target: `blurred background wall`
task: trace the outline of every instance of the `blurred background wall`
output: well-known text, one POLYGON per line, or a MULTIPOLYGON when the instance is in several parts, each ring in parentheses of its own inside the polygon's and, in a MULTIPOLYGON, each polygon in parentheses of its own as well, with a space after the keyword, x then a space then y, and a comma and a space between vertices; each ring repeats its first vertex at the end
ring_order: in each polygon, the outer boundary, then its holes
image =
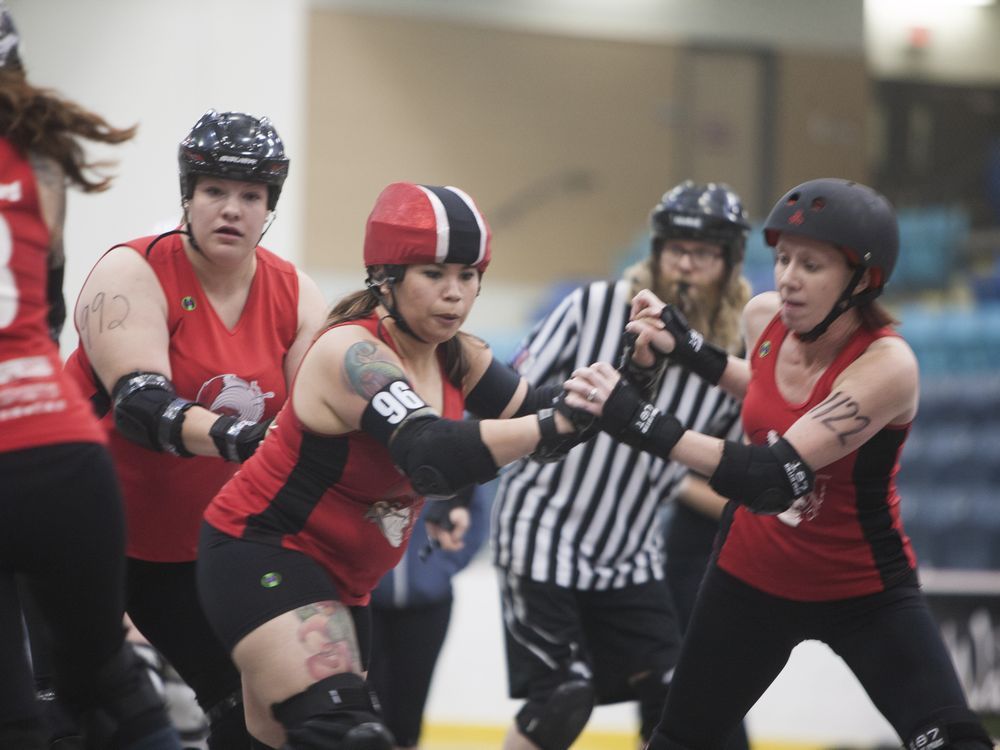
MULTIPOLYGON (((865 181, 886 193, 900 210, 903 258, 886 295, 922 365, 924 404, 903 460, 904 516, 921 559, 928 567, 986 571, 1000 568, 1000 244, 1000 8, 986 0, 419 0, 8 0, 23 35, 29 76, 100 112, 117 125, 140 124, 136 140, 111 152, 119 178, 109 193, 69 199, 67 298, 74 299, 90 266, 111 243, 173 226, 180 216, 175 147, 208 107, 270 115, 285 140, 293 167, 265 245, 303 265, 332 299, 362 285, 361 244, 365 217, 380 188, 396 179, 456 184, 475 196, 495 230, 495 259, 469 326, 506 356, 540 310, 580 279, 613 276, 646 251, 646 216, 663 191, 684 178, 727 181, 745 198, 756 223, 786 188, 811 177, 838 176, 865 181)), ((827 654, 805 651, 756 710, 757 729, 830 743, 885 740, 885 728, 827 654)), ((443 674, 432 697, 432 718, 506 721, 497 615, 485 615, 495 598, 487 565, 469 579, 454 630, 467 640, 447 646, 443 674)), ((1000 711, 1000 634, 987 611, 988 642, 952 634, 966 660, 962 675, 982 707, 1000 711)), ((745 267, 758 292, 772 285, 769 254, 754 231, 745 267)), ((613 713, 611 726, 633 717, 613 713)), ((68 329, 63 349, 77 343, 68 329)))

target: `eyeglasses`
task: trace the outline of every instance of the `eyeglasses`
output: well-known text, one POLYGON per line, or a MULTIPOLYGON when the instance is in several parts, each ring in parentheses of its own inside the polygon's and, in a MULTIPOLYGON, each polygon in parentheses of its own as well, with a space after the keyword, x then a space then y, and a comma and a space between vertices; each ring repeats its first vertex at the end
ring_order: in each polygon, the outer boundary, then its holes
POLYGON ((687 255, 692 264, 696 266, 705 266, 722 258, 722 251, 706 247, 697 247, 690 249, 674 244, 665 244, 661 251, 668 256, 674 262, 679 262, 683 256, 687 255))

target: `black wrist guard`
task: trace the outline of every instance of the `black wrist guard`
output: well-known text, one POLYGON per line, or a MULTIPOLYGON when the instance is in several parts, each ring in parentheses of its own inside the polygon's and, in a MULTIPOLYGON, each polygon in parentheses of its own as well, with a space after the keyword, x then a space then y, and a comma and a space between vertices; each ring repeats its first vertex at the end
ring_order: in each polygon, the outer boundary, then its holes
POLYGON ((560 413, 571 422, 577 435, 583 435, 584 439, 588 439, 601 430, 597 417, 583 409, 574 408, 565 402, 566 392, 563 390, 555 400, 554 405, 555 410, 560 413))
POLYGON ((158 432, 159 443, 166 451, 185 458, 191 457, 195 455, 185 448, 182 436, 182 429, 185 419, 186 411, 199 404, 180 398, 175 398, 164 410, 159 419, 158 432))
POLYGON ((633 361, 634 345, 638 335, 626 331, 623 337, 623 351, 619 371, 627 380, 637 388, 644 399, 651 400, 655 397, 656 389, 666 368, 667 360, 666 356, 654 348, 652 350, 655 357, 653 364, 648 367, 642 367, 633 361))
POLYGON ((686 318, 681 311, 672 305, 666 305, 662 311, 660 317, 666 329, 675 338, 675 348, 668 356, 672 359, 713 385, 718 384, 728 364, 728 354, 722 349, 706 341, 701 333, 692 330, 686 318))
POLYGON ((209 433, 221 457, 228 461, 239 463, 246 461, 256 450, 271 423, 271 419, 255 422, 244 420, 231 416, 220 416, 211 426, 209 433))
POLYGON ((590 437, 594 431, 590 435, 584 436, 578 431, 563 434, 558 432, 555 420, 556 408, 552 406, 538 410, 537 415, 541 437, 534 451, 530 454, 530 458, 541 463, 552 463, 561 460, 575 447, 590 437))
POLYGON ((602 429, 616 439, 629 445, 661 457, 668 458, 671 451, 686 430, 676 417, 661 412, 649 402, 642 399, 636 389, 622 378, 612 391, 604 406, 600 424, 602 429))

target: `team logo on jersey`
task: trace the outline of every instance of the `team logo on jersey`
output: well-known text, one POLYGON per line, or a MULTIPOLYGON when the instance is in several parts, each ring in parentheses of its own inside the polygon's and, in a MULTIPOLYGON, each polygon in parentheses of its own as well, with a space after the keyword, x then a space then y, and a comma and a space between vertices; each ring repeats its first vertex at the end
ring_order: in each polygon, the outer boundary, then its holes
POLYGON ((795 500, 791 506, 776 517, 781 521, 792 528, 799 526, 803 521, 808 522, 818 517, 825 498, 826 488, 831 476, 827 475, 816 474, 814 488, 809 494, 795 500))
POLYGON ((768 356, 771 350, 771 344, 770 340, 765 340, 760 346, 758 352, 758 357, 762 358, 768 356))
POLYGON ((373 504, 365 514, 365 518, 376 524, 383 535, 393 548, 399 548, 409 535, 412 518, 412 507, 385 500, 379 500, 373 504))
POLYGON ((182 308, 186 311, 191 311, 195 310, 196 306, 196 302, 192 296, 184 296, 181 300, 181 304, 182 308))
POLYGON ((216 376, 205 382, 199 390, 195 400, 212 411, 229 416, 234 416, 242 420, 257 422, 261 420, 265 411, 265 400, 275 396, 275 392, 263 392, 256 381, 249 382, 232 373, 216 376))

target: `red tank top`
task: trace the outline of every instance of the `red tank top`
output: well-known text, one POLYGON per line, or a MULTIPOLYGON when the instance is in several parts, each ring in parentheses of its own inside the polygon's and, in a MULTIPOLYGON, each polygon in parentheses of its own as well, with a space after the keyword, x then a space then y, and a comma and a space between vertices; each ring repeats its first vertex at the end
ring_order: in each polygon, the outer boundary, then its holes
MULTIPOLYGON (((295 266, 260 247, 256 249, 257 267, 244 308, 236 326, 231 331, 221 322, 203 290, 177 234, 160 239, 146 257, 146 250, 153 236, 126 243, 149 260, 167 299, 171 379, 179 396, 196 401, 212 411, 254 421, 274 417, 286 399, 286 387, 283 364, 296 336, 298 324, 298 280, 295 266)), ((201 515, 206 505, 240 466, 215 457, 184 458, 148 450, 121 437, 114 428, 113 416, 109 411, 102 420, 123 487, 128 528, 128 556, 163 563, 195 560, 201 515)), ((67 359, 67 369, 87 395, 107 404, 107 395, 98 383, 82 345, 67 359)))
MULTIPOLYGON (((830 465, 817 469, 814 491, 779 516, 756 515, 739 505, 725 535, 718 557, 719 566, 737 578, 770 594, 799 601, 821 601, 866 595, 884 590, 911 577, 917 562, 901 524, 895 480, 899 458, 909 425, 883 428, 858 449, 830 465)), ((766 327, 750 354, 751 378, 742 411, 743 428, 753 444, 766 444, 768 431, 784 434, 795 421, 827 398, 838 375, 879 338, 898 335, 888 327, 874 331, 859 329, 816 383, 807 400, 799 405, 786 402, 775 383, 775 365, 788 332, 778 315, 766 327)))
POLYGON ((46 296, 50 235, 42 214, 34 172, 29 160, 4 139, 0 138, 0 453, 58 443, 80 442, 103 443, 104 437, 79 389, 63 373, 56 344, 50 339, 47 324, 48 302, 46 296))
MULTIPOLYGON (((401 559, 424 502, 413 490, 407 478, 395 467, 387 449, 368 433, 358 431, 332 436, 309 431, 299 420, 288 402, 279 415, 276 427, 254 455, 213 500, 205 512, 205 519, 216 528, 235 537, 280 546, 308 554, 328 571, 344 604, 366 605, 377 582, 401 559)), ((443 418, 462 419, 464 410, 464 395, 447 379, 442 363, 443 418)), ((360 325, 378 337, 378 322, 374 316, 340 325, 360 325)), ((382 340, 396 350, 388 336, 382 340)))

